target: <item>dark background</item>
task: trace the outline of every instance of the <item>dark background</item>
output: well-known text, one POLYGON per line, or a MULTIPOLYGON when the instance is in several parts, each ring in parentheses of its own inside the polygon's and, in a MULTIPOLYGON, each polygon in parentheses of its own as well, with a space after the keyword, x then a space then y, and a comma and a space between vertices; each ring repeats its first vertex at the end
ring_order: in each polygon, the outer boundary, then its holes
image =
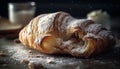
POLYGON ((8 3, 11 2, 22 2, 35 1, 36 3, 36 14, 35 14, 36 16, 42 13, 46 13, 60 11, 65 11, 69 13, 75 17, 82 18, 80 17, 85 17, 88 12, 95 10, 101 9, 108 12, 111 16, 112 17, 118 17, 120 16, 119 12, 120 14, 120 0, 0 0, 0 16, 7 17, 8 17, 8 3))

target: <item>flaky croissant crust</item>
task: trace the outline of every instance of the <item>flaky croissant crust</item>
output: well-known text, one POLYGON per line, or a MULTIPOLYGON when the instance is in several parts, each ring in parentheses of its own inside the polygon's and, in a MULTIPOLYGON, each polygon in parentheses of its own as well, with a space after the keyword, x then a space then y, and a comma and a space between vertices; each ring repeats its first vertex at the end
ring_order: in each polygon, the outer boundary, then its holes
POLYGON ((29 24, 20 31, 19 36, 20 41, 24 44, 24 45, 37 50, 44 53, 51 54, 65 54, 67 53, 77 57, 84 57, 86 58, 90 56, 101 52, 114 46, 115 44, 115 38, 111 32, 107 30, 100 24, 96 24, 92 21, 87 19, 77 19, 73 17, 69 14, 65 12, 54 12, 56 13, 42 14, 40 15, 31 20, 29 24))

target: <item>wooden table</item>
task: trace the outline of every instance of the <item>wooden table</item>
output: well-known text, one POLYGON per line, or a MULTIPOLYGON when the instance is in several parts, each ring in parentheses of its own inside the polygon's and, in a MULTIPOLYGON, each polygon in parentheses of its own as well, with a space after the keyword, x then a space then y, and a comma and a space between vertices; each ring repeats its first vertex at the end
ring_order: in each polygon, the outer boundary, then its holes
POLYGON ((18 43, 13 42, 13 40, 10 40, 2 38, 0 40, 0 53, 4 53, 4 55, 1 55, 0 58, 0 69, 29 69, 27 68, 32 69, 36 69, 34 68, 41 69, 120 69, 120 46, 118 43, 115 48, 111 50, 98 55, 92 57, 87 59, 81 58, 76 58, 72 56, 68 55, 49 55, 43 54, 37 51, 30 49, 26 47, 21 44, 16 44, 18 43))

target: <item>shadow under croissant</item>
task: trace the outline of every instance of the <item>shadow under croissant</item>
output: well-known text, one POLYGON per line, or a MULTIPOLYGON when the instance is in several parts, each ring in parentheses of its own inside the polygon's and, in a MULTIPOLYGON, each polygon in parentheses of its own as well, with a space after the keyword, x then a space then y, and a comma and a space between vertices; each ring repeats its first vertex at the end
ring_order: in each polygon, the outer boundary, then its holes
POLYGON ((100 53, 100 54, 95 55, 91 56, 91 58, 96 59, 105 59, 103 60, 107 59, 110 60, 114 59, 119 60, 120 56, 120 52, 119 54, 120 50, 120 47, 115 47, 113 48, 108 50, 100 53))

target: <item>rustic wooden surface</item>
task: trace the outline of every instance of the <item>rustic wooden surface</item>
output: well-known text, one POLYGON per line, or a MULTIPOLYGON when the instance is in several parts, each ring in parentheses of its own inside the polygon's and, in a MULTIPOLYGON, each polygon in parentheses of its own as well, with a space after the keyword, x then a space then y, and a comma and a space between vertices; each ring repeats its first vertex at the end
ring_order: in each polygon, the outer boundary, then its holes
POLYGON ((111 49, 111 50, 100 54, 95 56, 93 56, 87 59, 81 58, 76 58, 72 56, 68 55, 49 55, 43 54, 37 51, 30 49, 26 47, 21 44, 18 44, 14 42, 12 41, 14 40, 0 39, 0 53, 4 54, 2 55, 0 55, 0 69, 29 69, 27 68, 32 69, 36 69, 34 68, 39 69, 103 69, 101 68, 106 69, 120 69, 120 46, 118 43, 115 48, 111 49))

